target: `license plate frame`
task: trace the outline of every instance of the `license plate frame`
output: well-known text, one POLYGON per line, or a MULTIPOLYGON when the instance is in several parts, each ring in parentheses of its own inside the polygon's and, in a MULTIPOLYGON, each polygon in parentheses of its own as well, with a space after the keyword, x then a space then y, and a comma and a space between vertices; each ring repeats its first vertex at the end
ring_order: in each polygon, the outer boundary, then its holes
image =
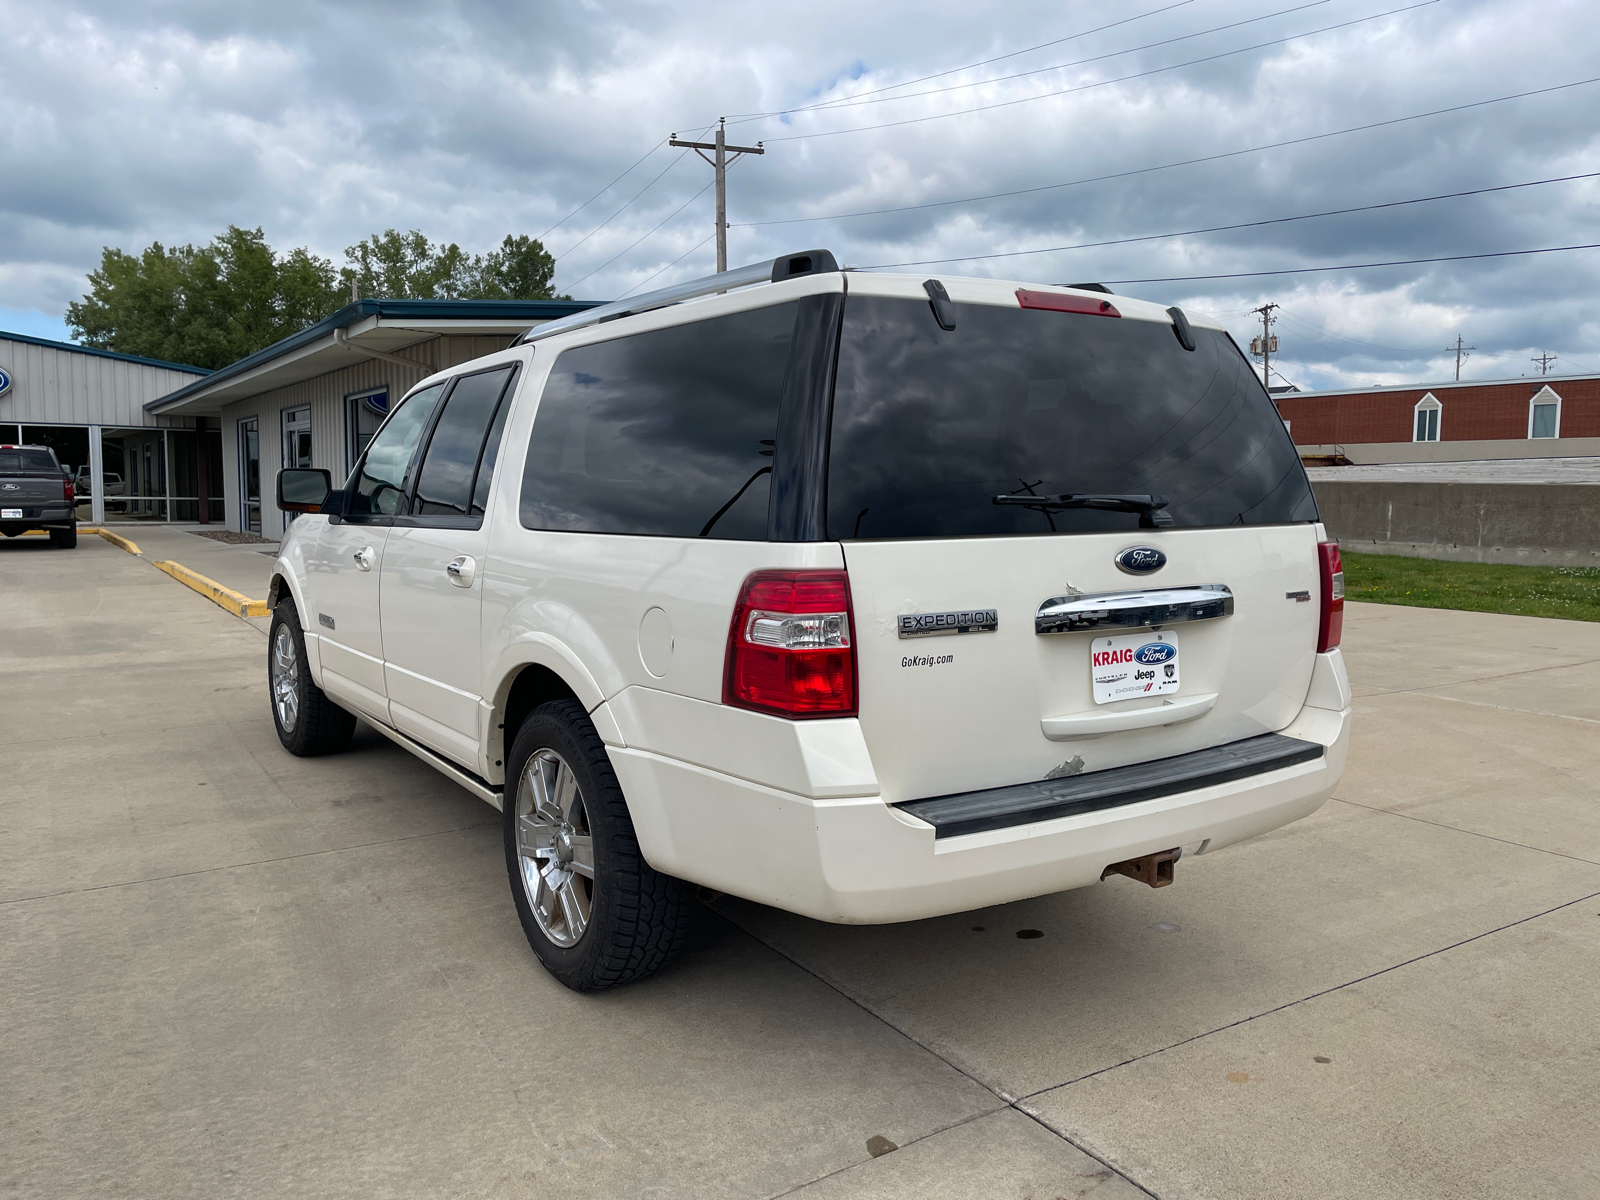
POLYGON ((1093 638, 1090 644, 1090 679, 1094 702, 1099 705, 1134 699, 1169 695, 1180 690, 1179 648, 1176 633, 1169 631, 1152 631, 1093 638))
POLYGON ((19 520, 23 519, 23 510, 20 508, 0 508, 0 519, 9 520, 19 520))

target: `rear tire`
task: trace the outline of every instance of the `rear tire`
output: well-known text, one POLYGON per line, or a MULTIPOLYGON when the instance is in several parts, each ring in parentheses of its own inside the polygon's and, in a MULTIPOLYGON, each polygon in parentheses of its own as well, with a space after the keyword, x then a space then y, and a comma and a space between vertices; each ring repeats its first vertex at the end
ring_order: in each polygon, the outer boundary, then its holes
POLYGON ((76 548, 77 540, 77 530, 75 526, 68 529, 53 529, 48 532, 52 545, 57 548, 68 549, 76 548))
POLYGON ((596 991, 645 978, 671 962, 683 948, 692 914, 692 889, 682 881, 654 871, 643 858, 624 797, 604 745, 582 705, 571 699, 542 704, 527 717, 517 734, 508 759, 503 807, 503 838, 512 893, 526 937, 543 966, 564 985, 578 991, 596 991))
POLYGON ((310 678, 303 634, 292 598, 284 598, 274 609, 268 644, 269 704, 280 743, 291 753, 301 758, 339 752, 350 746, 357 718, 333 702, 310 678))

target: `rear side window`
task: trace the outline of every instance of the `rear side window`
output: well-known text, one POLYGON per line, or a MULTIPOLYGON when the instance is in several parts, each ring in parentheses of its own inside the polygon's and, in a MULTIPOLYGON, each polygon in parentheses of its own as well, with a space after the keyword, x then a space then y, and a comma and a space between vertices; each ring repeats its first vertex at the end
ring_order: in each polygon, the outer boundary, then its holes
POLYGON ((62 472, 51 451, 38 449, 0 449, 0 476, 60 476, 62 472))
POLYGON ((554 364, 534 421, 522 488, 520 515, 523 526, 538 529, 748 540, 766 540, 769 485, 778 412, 797 310, 793 302, 563 351, 554 364))
MULTIPOLYGON (((420 469, 413 512, 418 515, 468 516, 474 495, 474 483, 492 423, 496 418, 515 365, 511 364, 459 378, 451 391, 431 437, 420 469)), ((492 457, 485 463, 485 477, 493 471, 492 457)))
POLYGON ((999 495, 1128 494, 1165 496, 1177 528, 1312 521, 1317 512, 1304 469, 1273 405, 1225 333, 1195 329, 1196 351, 1185 351, 1168 324, 982 305, 960 305, 955 331, 941 331, 926 302, 853 296, 846 302, 832 418, 828 480, 828 536, 843 539, 961 536, 1136 529, 1138 514, 994 504, 999 495))

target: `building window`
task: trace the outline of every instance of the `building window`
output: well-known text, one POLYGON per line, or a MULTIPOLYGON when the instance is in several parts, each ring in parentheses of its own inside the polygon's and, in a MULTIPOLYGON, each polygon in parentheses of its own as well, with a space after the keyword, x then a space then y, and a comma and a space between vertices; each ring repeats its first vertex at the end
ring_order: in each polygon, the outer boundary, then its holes
POLYGON ((1419 400, 1414 409, 1414 442, 1436 442, 1440 440, 1440 429, 1442 406, 1432 393, 1427 393, 1419 400))
POLYGON ((389 393, 387 387, 354 394, 346 396, 347 420, 347 470, 353 470, 378 427, 388 413, 389 403, 389 393))
POLYGON ((1547 385, 1530 399, 1528 434, 1530 439, 1559 437, 1561 398, 1547 385))
POLYGON ((309 468, 312 464, 311 408, 306 406, 284 411, 284 451, 283 464, 284 468, 309 468))

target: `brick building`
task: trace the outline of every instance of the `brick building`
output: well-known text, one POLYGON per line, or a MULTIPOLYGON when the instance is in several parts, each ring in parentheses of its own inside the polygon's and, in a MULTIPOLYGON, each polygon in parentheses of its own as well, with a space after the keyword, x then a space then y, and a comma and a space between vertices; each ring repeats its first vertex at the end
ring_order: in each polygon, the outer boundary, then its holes
POLYGON ((1586 374, 1349 390, 1280 394, 1274 398, 1296 444, 1306 453, 1344 453, 1354 461, 1440 460, 1458 458, 1593 455, 1600 452, 1600 375, 1586 374))

